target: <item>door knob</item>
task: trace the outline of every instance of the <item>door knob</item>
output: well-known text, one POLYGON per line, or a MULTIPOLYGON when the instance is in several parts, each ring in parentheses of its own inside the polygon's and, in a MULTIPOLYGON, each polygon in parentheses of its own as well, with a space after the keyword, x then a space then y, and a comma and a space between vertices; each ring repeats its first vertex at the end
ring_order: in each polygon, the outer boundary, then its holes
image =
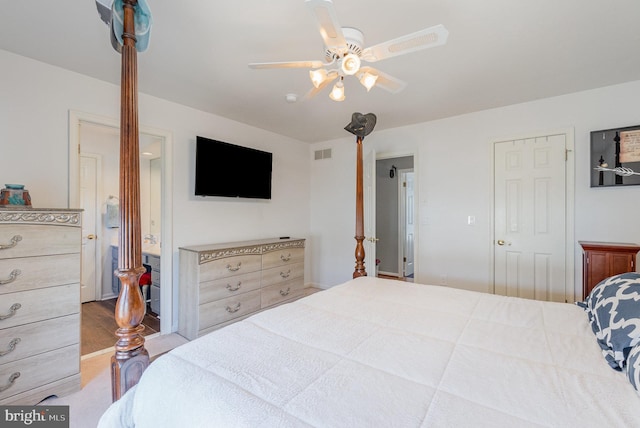
POLYGON ((92 234, 89 234, 87 237, 87 239, 91 240, 96 239, 96 235, 92 234))
POLYGON ((510 246, 512 244, 509 242, 504 241, 506 240, 497 240, 497 244, 500 246, 502 246, 506 245, 510 246))
POLYGON ((371 237, 366 239, 369 240, 367 241, 374 243, 379 241, 379 238, 375 238, 371 237))

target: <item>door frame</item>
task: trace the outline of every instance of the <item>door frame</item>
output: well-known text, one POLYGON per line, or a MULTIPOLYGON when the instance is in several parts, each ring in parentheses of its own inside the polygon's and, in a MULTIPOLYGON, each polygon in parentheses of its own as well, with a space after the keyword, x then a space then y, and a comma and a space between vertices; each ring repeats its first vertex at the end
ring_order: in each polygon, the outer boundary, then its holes
MULTIPOLYGON (((96 280, 94 285, 95 287, 95 300, 102 300, 102 292, 101 281, 97 280, 102 278, 102 250, 101 245, 99 245, 97 241, 95 247, 95 272, 96 280)), ((97 228, 101 224, 100 207, 99 201, 102 200, 103 190, 101 181, 98 180, 95 191, 96 195, 96 203, 94 207, 95 218, 94 220, 97 228)), ((96 177, 100 177, 102 174, 102 156, 94 153, 81 153, 79 156, 79 162, 81 157, 92 158, 96 160, 96 177)), ((80 182, 80 176, 78 176, 78 185, 80 182)), ((85 239, 83 235, 82 239, 85 239)))
POLYGON ((573 127, 547 132, 532 132, 527 134, 497 138, 492 138, 489 142, 489 160, 490 164, 489 175, 490 212, 489 217, 490 226, 489 245, 489 291, 495 295, 495 257, 494 253, 495 219, 495 145, 502 142, 516 140, 532 139, 554 135, 565 135, 565 141, 566 156, 565 169, 565 285, 565 301, 575 301, 576 292, 575 275, 574 223, 575 175, 575 140, 573 127))
MULTIPOLYGON (((414 197, 419 194, 419 169, 417 160, 419 159, 417 151, 401 151, 397 152, 382 152, 376 153, 374 163, 379 160, 391 159, 405 157, 413 157, 414 188, 414 197)), ((413 253, 414 259, 414 282, 418 277, 420 272, 419 269, 419 259, 418 254, 419 250, 418 245, 414 245, 413 253)), ((415 222, 414 231, 414 242, 418 242, 419 238, 419 222, 415 222)), ((418 205, 414 200, 413 215, 414 220, 418 218, 418 205)), ((399 275, 402 275, 402 269, 399 265, 399 275)), ((373 189, 374 192, 377 192, 377 189, 373 189)), ((401 245, 399 241, 397 245, 401 245)), ((366 204, 364 209, 367 209, 366 204)))
MULTIPOLYGON (((406 233, 406 220, 408 216, 406 208, 407 199, 406 188, 401 183, 405 180, 400 180, 408 173, 413 173, 413 179, 414 189, 413 193, 414 197, 414 208, 415 206, 415 175, 414 168, 408 168, 404 169, 398 169, 397 173, 399 178, 398 183, 398 263, 399 277, 406 277, 405 264, 404 258, 407 238, 406 233)), ((416 226, 414 213, 410 213, 414 221, 414 249, 415 247, 415 226, 416 226)), ((415 278, 415 258, 414 261, 414 271, 413 275, 415 278)))
MULTIPOLYGON (((162 140, 162 159, 161 182, 162 189, 161 214, 162 221, 161 230, 161 303, 160 334, 168 334, 177 330, 177 311, 174 311, 174 285, 178 280, 174 278, 173 265, 173 227, 172 212, 173 190, 172 179, 172 166, 173 140, 171 131, 139 125, 139 133, 154 136, 162 140)), ((79 111, 69 110, 69 178, 68 207, 79 207, 79 163, 80 141, 80 123, 85 122, 120 129, 119 119, 79 111)))

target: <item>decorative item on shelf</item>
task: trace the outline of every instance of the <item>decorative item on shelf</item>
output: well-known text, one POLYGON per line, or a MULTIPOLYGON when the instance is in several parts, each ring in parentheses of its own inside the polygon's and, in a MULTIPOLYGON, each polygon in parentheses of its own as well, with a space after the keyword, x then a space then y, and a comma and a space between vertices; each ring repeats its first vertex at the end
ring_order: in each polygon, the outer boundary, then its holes
POLYGON ((5 188, 2 189, 0 193, 0 206, 7 207, 26 208, 30 208, 32 207, 30 195, 28 190, 24 189, 24 185, 20 184, 5 184, 5 188))

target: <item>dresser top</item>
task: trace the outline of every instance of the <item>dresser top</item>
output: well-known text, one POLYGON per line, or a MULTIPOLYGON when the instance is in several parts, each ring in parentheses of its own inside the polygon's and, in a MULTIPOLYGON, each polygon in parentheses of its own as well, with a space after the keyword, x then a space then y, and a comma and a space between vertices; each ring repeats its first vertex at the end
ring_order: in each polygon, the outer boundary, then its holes
POLYGON ((18 205, 10 205, 8 206, 0 206, 0 213, 15 212, 23 212, 27 213, 36 212, 81 212, 84 210, 80 208, 36 208, 26 207, 18 205))
POLYGON ((207 252, 233 248, 253 247, 265 245, 282 244, 289 244, 301 241, 304 241, 304 238, 286 238, 283 239, 277 238, 271 238, 255 240, 241 241, 212 244, 180 247, 179 249, 182 250, 196 252, 207 252))
POLYGON ((37 208, 12 208, 0 207, 0 224, 52 224, 76 226, 80 226, 82 209, 73 209, 61 208, 57 209, 37 208))
POLYGON ((633 243, 606 242, 586 241, 579 241, 579 244, 586 250, 590 250, 597 249, 613 251, 619 250, 630 251, 636 251, 640 250, 640 245, 633 243))

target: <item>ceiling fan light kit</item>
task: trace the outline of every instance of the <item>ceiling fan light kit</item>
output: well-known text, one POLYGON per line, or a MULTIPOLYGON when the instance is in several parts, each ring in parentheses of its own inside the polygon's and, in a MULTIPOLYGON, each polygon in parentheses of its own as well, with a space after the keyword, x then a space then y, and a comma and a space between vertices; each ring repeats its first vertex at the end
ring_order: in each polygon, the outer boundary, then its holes
POLYGON ((362 72, 360 73, 359 74, 359 80, 362 85, 367 89, 367 93, 374 86, 378 78, 378 76, 370 73, 368 72, 362 72))
POLYGON ((312 68, 309 73, 313 87, 303 99, 308 99, 314 96, 332 81, 340 76, 340 80, 334 86, 328 97, 335 101, 343 101, 345 98, 343 81, 345 76, 355 76, 369 92, 374 85, 395 94, 405 88, 406 83, 369 66, 362 66, 362 62, 375 62, 391 57, 445 44, 449 33, 441 24, 387 41, 364 49, 364 37, 361 31, 354 28, 340 26, 331 0, 305 0, 315 19, 325 46, 325 61, 301 61, 258 63, 251 63, 248 67, 257 69, 274 68, 312 68), (335 64, 337 68, 328 68, 335 64))
POLYGON ((339 81, 339 82, 335 84, 332 90, 329 95, 330 98, 335 101, 342 101, 345 99, 344 86, 342 80, 339 81))
POLYGON ((309 72, 312 83, 313 84, 315 88, 319 88, 322 83, 327 79, 327 70, 325 69, 318 69, 316 70, 312 70, 309 72))
POLYGON ((361 62, 360 58, 356 54, 350 53, 344 56, 341 60, 341 68, 342 72, 346 75, 353 75, 357 73, 360 68, 361 62))

